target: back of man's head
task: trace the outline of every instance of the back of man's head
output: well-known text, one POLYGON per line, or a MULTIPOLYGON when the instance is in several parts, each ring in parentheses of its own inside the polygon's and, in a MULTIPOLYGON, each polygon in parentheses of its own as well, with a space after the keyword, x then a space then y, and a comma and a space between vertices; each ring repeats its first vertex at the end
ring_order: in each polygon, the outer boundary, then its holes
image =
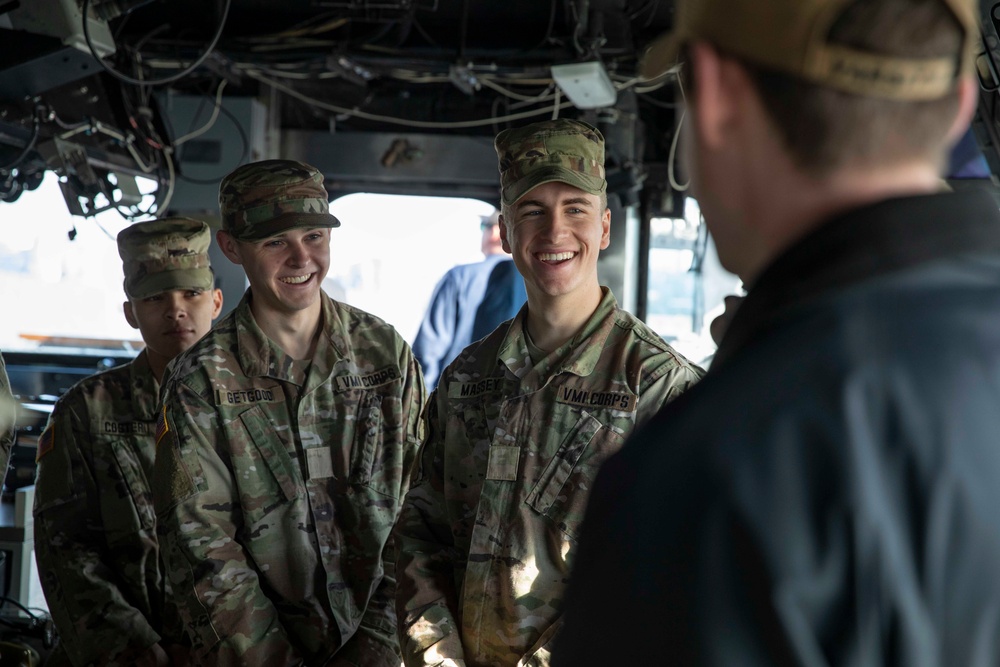
MULTIPOLYGON (((795 163, 804 170, 820 175, 843 166, 869 166, 895 164, 916 159, 943 161, 951 128, 959 107, 957 91, 960 80, 973 72, 976 29, 976 0, 716 0, 681 0, 674 32, 655 44, 644 59, 644 72, 648 77, 659 74, 685 56, 687 46, 700 39, 713 45, 719 52, 738 59, 748 72, 774 125, 795 163)), ((694 78, 685 75, 684 82, 690 86, 694 78)))

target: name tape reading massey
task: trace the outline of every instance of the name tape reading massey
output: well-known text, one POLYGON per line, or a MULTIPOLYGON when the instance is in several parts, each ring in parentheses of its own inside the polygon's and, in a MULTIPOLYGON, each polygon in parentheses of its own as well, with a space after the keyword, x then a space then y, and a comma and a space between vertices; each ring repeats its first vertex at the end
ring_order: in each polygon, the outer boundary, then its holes
POLYGON ((469 382, 454 382, 449 385, 448 392, 449 398, 475 398, 485 394, 494 392, 498 390, 503 386, 504 378, 487 378, 482 380, 469 382))

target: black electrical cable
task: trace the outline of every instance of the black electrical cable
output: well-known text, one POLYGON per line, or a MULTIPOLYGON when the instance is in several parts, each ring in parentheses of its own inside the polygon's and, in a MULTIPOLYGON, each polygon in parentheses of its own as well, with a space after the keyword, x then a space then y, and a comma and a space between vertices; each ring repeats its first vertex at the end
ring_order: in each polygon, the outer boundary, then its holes
POLYGON ((0 172, 9 172, 20 164, 30 153, 34 148, 40 134, 40 123, 36 115, 33 124, 33 132, 30 139, 20 154, 11 162, 6 165, 0 165, 0 172))
POLYGON ((5 603, 10 603, 22 610, 30 617, 33 619, 38 619, 40 615, 34 612, 26 606, 14 599, 5 595, 6 596, 0 596, 0 606, 5 603))
POLYGON ((532 53, 539 50, 545 46, 549 40, 551 38, 557 11, 558 0, 552 0, 550 7, 550 11, 548 23, 543 37, 539 43, 524 53, 532 53))
POLYGON ((103 69, 116 78, 130 84, 140 86, 152 86, 166 84, 180 79, 197 69, 209 56, 214 50, 222 35, 231 5, 233 0, 227 0, 223 10, 218 29, 209 45, 202 55, 193 63, 181 71, 164 78, 145 80, 134 78, 116 70, 102 60, 94 47, 89 28, 88 13, 92 0, 83 0, 83 4, 81 9, 84 35, 85 41, 91 54, 97 61, 103 69))

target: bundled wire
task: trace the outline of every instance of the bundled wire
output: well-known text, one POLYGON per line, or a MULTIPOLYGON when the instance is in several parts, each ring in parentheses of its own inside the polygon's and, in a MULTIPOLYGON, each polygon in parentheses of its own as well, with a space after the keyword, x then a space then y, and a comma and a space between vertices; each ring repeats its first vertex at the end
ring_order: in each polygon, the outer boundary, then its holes
POLYGON ((139 86, 151 86, 160 85, 176 81, 186 76, 201 66, 213 51, 221 38, 231 6, 233 0, 226 0, 217 31, 205 51, 190 65, 175 74, 158 79, 139 79, 120 72, 109 65, 100 57, 95 48, 90 33, 88 14, 92 0, 83 0, 81 11, 84 36, 88 49, 103 69, 116 78, 126 83, 139 86))

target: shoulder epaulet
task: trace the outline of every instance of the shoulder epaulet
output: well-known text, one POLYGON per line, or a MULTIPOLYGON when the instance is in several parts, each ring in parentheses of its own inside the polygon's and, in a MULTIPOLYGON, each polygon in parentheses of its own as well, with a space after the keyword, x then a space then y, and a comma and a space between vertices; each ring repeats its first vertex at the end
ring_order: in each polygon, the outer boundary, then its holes
POLYGON ((652 345, 661 351, 675 353, 675 352, 664 339, 653 331, 643 322, 626 311, 619 309, 616 323, 625 330, 630 330, 643 341, 652 345))

